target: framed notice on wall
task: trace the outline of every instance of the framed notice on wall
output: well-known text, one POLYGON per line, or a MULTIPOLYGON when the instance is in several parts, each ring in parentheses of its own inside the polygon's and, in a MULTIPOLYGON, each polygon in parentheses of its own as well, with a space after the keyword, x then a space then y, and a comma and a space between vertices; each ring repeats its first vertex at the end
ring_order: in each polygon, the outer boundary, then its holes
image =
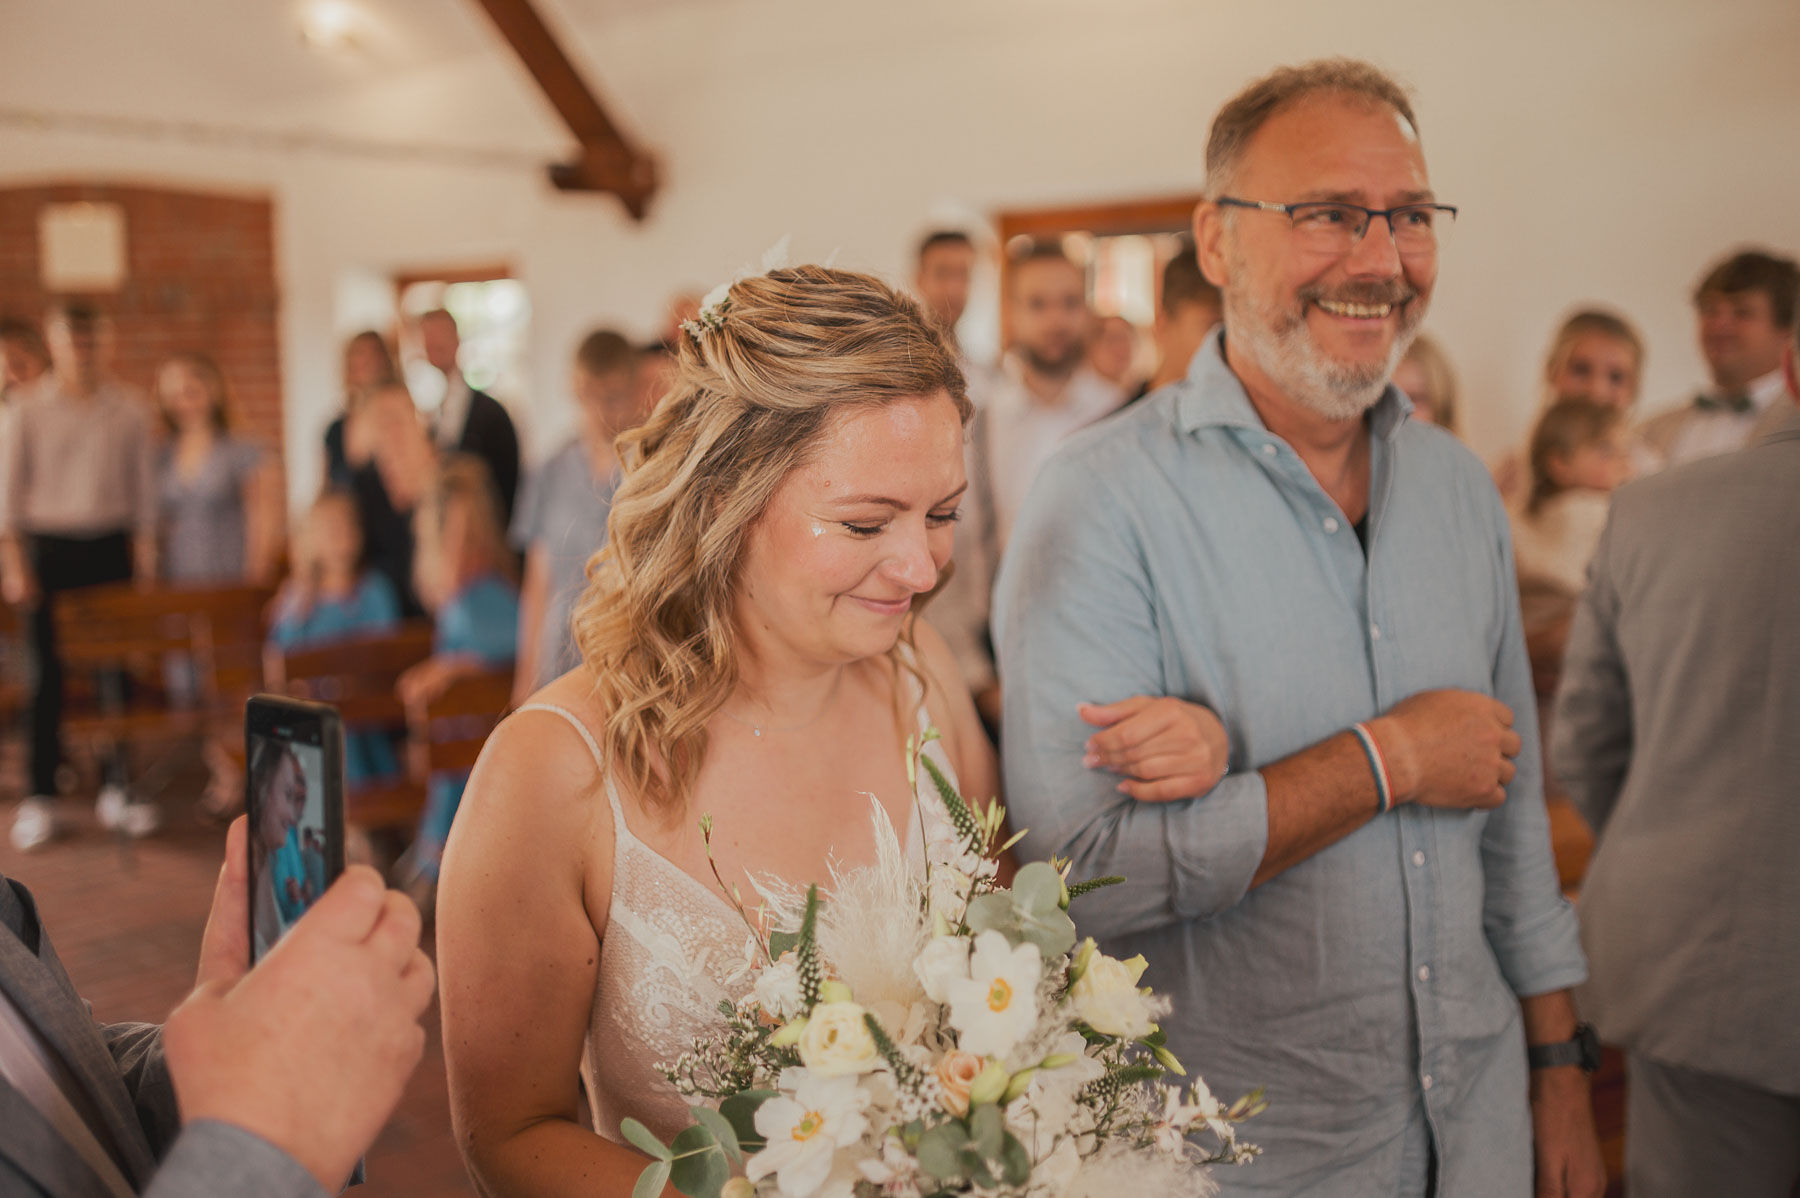
POLYGON ((39 248, 41 285, 47 292, 82 293, 119 291, 126 279, 127 267, 125 214, 120 204, 83 201, 45 204, 39 211, 39 248))

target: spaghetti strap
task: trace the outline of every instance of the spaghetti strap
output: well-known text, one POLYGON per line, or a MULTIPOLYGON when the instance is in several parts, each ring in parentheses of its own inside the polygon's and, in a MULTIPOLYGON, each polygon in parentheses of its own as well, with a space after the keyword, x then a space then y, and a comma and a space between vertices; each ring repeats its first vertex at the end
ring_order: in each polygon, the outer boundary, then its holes
POLYGON ((534 711, 543 711, 559 716, 573 727, 587 746, 594 759, 597 769, 602 768, 603 756, 597 742, 583 722, 571 712, 561 706, 545 703, 529 703, 515 709, 515 713, 534 711))
POLYGON ((567 709, 557 705, 546 703, 529 703, 515 709, 515 714, 530 711, 540 711, 558 716, 572 726, 589 749, 595 763, 596 769, 601 774, 615 823, 615 835, 630 835, 625 825, 622 808, 610 776, 605 773, 601 749, 590 731, 580 719, 567 709))

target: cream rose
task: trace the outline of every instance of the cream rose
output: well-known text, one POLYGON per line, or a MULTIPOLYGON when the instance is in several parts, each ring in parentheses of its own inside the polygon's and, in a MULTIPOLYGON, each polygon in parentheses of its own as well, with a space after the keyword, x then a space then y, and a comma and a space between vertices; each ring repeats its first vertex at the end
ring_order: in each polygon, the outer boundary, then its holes
POLYGON ((981 1057, 959 1050, 951 1050, 941 1058, 936 1068, 936 1076, 942 1090, 944 1109, 961 1118, 968 1113, 970 1088, 975 1079, 983 1070, 984 1062, 981 1057))
POLYGON ((814 1007, 799 1040, 798 1047, 803 1063, 814 1074, 820 1077, 835 1077, 868 1073, 880 1064, 880 1054, 864 1020, 865 1009, 855 1002, 821 1002, 814 1007))
POLYGON ((1083 974, 1070 990, 1070 999, 1078 1016, 1097 1032, 1129 1039, 1136 1039, 1150 1034, 1154 1026, 1148 1001, 1136 985, 1148 964, 1141 955, 1124 962, 1095 952, 1083 974))
POLYGON ((969 978, 969 946, 966 940, 948 935, 935 937, 926 944, 914 962, 914 972, 926 994, 933 1002, 944 1003, 948 1001, 949 985, 952 981, 969 978))
POLYGON ((775 1020, 787 1020, 801 1013, 802 991, 795 955, 790 951, 761 971, 754 981, 752 993, 757 1003, 775 1020))

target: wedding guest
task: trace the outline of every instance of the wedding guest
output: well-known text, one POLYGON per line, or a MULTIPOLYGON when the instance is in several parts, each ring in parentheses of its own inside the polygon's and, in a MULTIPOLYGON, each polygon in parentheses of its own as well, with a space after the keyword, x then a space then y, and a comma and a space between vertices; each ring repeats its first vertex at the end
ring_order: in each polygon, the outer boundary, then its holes
POLYGON ((331 487, 350 487, 355 470, 368 462, 374 448, 362 439, 349 437, 353 415, 364 397, 381 388, 397 385, 401 380, 386 338, 374 330, 365 330, 354 335, 346 342, 343 357, 343 412, 332 421, 324 435, 326 468, 324 485, 331 487))
POLYGON ((274 577, 280 552, 281 493, 279 477, 270 459, 259 447, 230 433, 225 379, 212 359, 203 354, 180 354, 167 359, 156 375, 156 398, 171 439, 159 453, 160 537, 159 563, 166 581, 190 585, 269 581, 274 577))
POLYGON ((9 408, 40 389, 48 389, 54 385, 49 352, 37 329, 29 322, 16 318, 0 318, 0 408, 9 408))
MULTIPOLYGON (((318 647, 346 639, 393 631, 403 618, 400 601, 387 577, 380 571, 362 567, 363 543, 354 499, 340 491, 326 491, 310 507, 294 540, 293 572, 277 595, 269 641, 284 651, 318 647)), ((350 783, 394 775, 400 766, 385 735, 352 731, 345 736, 345 774, 350 783)))
POLYGON ((1133 372, 1137 355, 1138 333, 1136 326, 1122 316, 1112 315, 1098 318, 1088 349, 1087 365, 1098 375, 1118 388, 1123 396, 1137 393, 1144 381, 1133 372))
POLYGON ((0 875, 0 1057, 7 1058, 6 1117, 0 1120, 0 1193, 55 1198, 253 1194, 270 1198, 313 1198, 339 1192, 397 1104, 425 1046, 420 1019, 433 995, 433 967, 418 947, 419 918, 401 895, 385 893, 374 871, 354 865, 295 927, 276 954, 250 968, 246 820, 232 825, 201 948, 195 988, 162 1024, 100 1024, 71 985, 26 887, 0 875))
POLYGON ((520 454, 515 428, 504 406, 487 393, 470 387, 458 366, 460 338, 454 317, 441 307, 424 313, 418 320, 417 329, 422 350, 429 364, 445 376, 446 387, 432 433, 440 451, 473 454, 486 464, 492 476, 505 520, 511 521, 520 474, 520 454))
POLYGON ((1624 410, 1579 398, 1553 403, 1540 417, 1531 439, 1530 460, 1532 482, 1528 500, 1512 522, 1515 565, 1520 583, 1541 582, 1574 600, 1585 586, 1587 568, 1606 522, 1612 492, 1629 478, 1631 469, 1631 440, 1624 410))
POLYGON ((1448 357, 1436 340, 1424 333, 1418 333, 1395 369, 1392 381, 1407 397, 1413 405, 1411 417, 1440 427, 1460 437, 1457 381, 1448 357))
MULTIPOLYGON (((1580 897, 1582 935, 1593 973, 1582 999, 1603 1037, 1626 1050, 1625 1188, 1632 1198, 1674 1198, 1705 1194, 1781 1198, 1800 1192, 1800 1044, 1792 1020, 1800 1004, 1800 873, 1793 868, 1800 823, 1794 784, 1800 764, 1800 636, 1796 636, 1794 597, 1800 593, 1799 414, 1790 398, 1776 400, 1783 422, 1752 448, 1687 464, 1620 489, 1577 612, 1556 707, 1555 761, 1575 803, 1597 833, 1598 846, 1580 897)), ((1800 396, 1790 348, 1786 386, 1800 396)))
POLYGON ((1221 316, 1221 301, 1218 289, 1201 272, 1191 239, 1183 238, 1180 247, 1164 268, 1157 314, 1153 332, 1158 354, 1158 367, 1132 397, 1129 403, 1185 377, 1189 367, 1209 331, 1218 324, 1221 316))
MULTIPOLYGON (((1563 399, 1585 399, 1630 413, 1638 399, 1645 358, 1644 342, 1635 327, 1620 314, 1598 308, 1581 308, 1566 317, 1551 340, 1543 368, 1540 412, 1563 399)), ((1525 501, 1530 485, 1530 450, 1528 445, 1503 457, 1493 470, 1496 485, 1508 507, 1514 510, 1525 501)), ((1644 444, 1641 438, 1633 438, 1632 474, 1647 474, 1662 466, 1661 456, 1644 444)))
POLYGON ((1694 294, 1700 346, 1710 377, 1708 386, 1686 403, 1648 420, 1641 431, 1645 443, 1670 465, 1744 447, 1785 421, 1785 386, 1781 367, 1784 350, 1793 334, 1800 305, 1800 266, 1790 257, 1746 249, 1717 264, 1703 277, 1694 294))
MULTIPOLYGON (((111 325, 95 308, 72 302, 53 311, 45 327, 55 369, 53 386, 41 388, 18 405, 5 441, 7 460, 0 470, 0 580, 6 601, 25 610, 31 653, 31 688, 27 756, 28 796, 18 806, 11 831, 13 847, 25 852, 44 844, 59 831, 55 775, 61 760, 63 673, 57 653, 52 607, 56 595, 68 590, 156 577, 156 494, 154 450, 144 398, 111 376, 111 325)), ((127 795, 121 755, 109 752, 96 812, 104 826, 133 837, 147 835, 161 824, 158 807, 127 795)))
POLYGON ((915 258, 914 291, 929 313, 939 324, 947 341, 962 355, 956 329, 967 307, 976 263, 976 252, 972 241, 967 234, 957 230, 939 230, 930 233, 919 243, 915 258))
MULTIPOLYGON (((416 586, 434 621, 433 656, 400 675, 397 693, 409 710, 422 710, 461 677, 513 667, 520 621, 519 594, 513 576, 513 557, 507 546, 492 482, 484 463, 470 455, 454 454, 443 463, 416 514, 416 586)), ((467 770, 430 777, 426 807, 400 868, 422 910, 431 910, 442 852, 469 776, 467 770)))
POLYGON ((918 866, 922 833, 943 811, 928 781, 916 792, 904 767, 906 738, 931 725, 945 734, 925 750, 973 796, 995 793, 993 758, 943 642, 916 617, 950 557, 953 515, 964 482, 960 443, 969 408, 952 351, 920 306, 871 276, 805 265, 735 282, 717 320, 684 333, 676 386, 647 423, 621 438, 624 477, 615 499, 610 541, 575 618, 584 665, 554 682, 495 731, 470 782, 445 856, 438 908, 446 1050, 457 1138, 482 1193, 625 1197, 646 1159, 623 1144, 619 1124, 627 1115, 668 1136, 692 1117, 655 1065, 680 1054, 746 986, 737 968, 746 935, 732 893, 753 894, 751 878, 802 884, 876 859, 872 816, 878 808, 918 866), (578 1076, 586 1079, 592 1133, 578 1110, 578 1076), (712 816, 710 849, 695 824, 702 811, 712 816))
POLYGON ((528 481, 512 526, 512 541, 525 555, 524 579, 519 598, 518 657, 514 696, 516 703, 580 663, 569 618, 586 584, 588 563, 605 543, 607 523, 619 471, 614 438, 638 424, 648 412, 638 376, 642 356, 617 332, 598 329, 584 338, 576 352, 571 384, 578 412, 578 433, 536 470, 528 481))
POLYGON ((1535 1193, 1596 1198, 1605 1187, 1569 988, 1586 976, 1574 916, 1556 886, 1504 511, 1480 463, 1455 441, 1419 424, 1388 377, 1425 316, 1452 210, 1436 203, 1407 95, 1372 65, 1338 58, 1275 71, 1228 102, 1213 123, 1195 229, 1202 267, 1224 292, 1224 333, 1210 339, 1185 380, 1075 438, 1046 465, 1007 552, 996 608, 1007 739, 1032 751, 1006 754, 1006 796, 1029 855, 1071 858, 1074 876, 1123 875, 1128 881, 1085 898, 1076 920, 1108 953, 1149 957, 1145 982, 1175 1002, 1162 1026, 1177 1057, 1203 1061, 1214 1092, 1288 1094, 1257 1120, 1264 1154, 1253 1171, 1218 1175, 1223 1194, 1516 1195, 1535 1193), (1174 695, 1217 710, 1229 734, 1229 771, 1215 786, 1120 793, 1157 760, 1157 742, 1103 728, 1114 710, 1174 695))
POLYGON ((943 631, 984 720, 997 727, 1001 704, 988 627, 993 581, 1027 491, 1044 461, 1064 438, 1120 407, 1124 392, 1085 366, 1088 312, 1083 271, 1054 246, 1033 246, 1013 260, 1009 301, 1014 344, 1002 364, 1002 373, 970 426, 967 445, 968 488, 956 534, 955 568, 938 613, 943 631))
POLYGON ((400 602, 403 616, 413 617, 424 613, 413 587, 413 511, 436 469, 437 451, 407 389, 398 383, 378 388, 364 398, 352 415, 346 433, 348 442, 369 444, 371 456, 353 472, 350 491, 354 497, 367 564, 387 578, 400 602))

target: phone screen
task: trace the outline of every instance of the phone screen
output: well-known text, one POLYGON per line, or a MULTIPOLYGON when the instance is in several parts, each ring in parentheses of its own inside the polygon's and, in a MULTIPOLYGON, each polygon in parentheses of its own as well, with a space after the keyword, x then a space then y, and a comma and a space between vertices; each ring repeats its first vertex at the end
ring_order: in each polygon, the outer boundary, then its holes
POLYGON ((321 895, 342 870, 341 756, 335 712, 317 705, 253 698, 246 720, 246 810, 249 822, 251 960, 260 959, 321 895))

